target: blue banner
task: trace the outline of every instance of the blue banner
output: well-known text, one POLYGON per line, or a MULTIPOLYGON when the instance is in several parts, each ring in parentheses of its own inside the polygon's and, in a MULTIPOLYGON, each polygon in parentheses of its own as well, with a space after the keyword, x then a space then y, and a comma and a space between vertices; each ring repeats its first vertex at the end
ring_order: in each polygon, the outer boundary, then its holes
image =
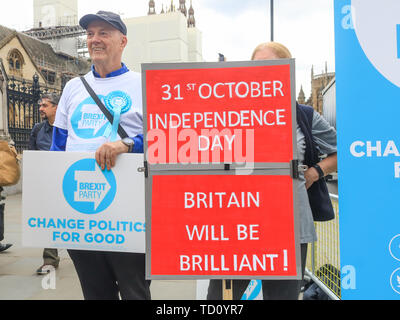
POLYGON ((399 208, 400 182, 400 14, 400 0, 335 0, 336 83, 337 97, 336 101, 338 142, 338 166, 340 213, 341 290, 343 300, 355 299, 392 300, 400 298, 400 212, 399 208))

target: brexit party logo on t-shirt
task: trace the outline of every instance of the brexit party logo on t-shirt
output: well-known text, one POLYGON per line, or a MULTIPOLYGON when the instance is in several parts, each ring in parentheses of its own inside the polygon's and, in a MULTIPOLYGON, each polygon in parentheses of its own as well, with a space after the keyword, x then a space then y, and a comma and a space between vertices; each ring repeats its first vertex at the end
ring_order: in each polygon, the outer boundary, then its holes
MULTIPOLYGON (((80 103, 74 112, 71 118, 71 125, 75 134, 82 139, 91 139, 105 136, 109 130, 111 125, 91 96, 80 103)), ((117 112, 119 115, 124 114, 130 110, 132 106, 132 100, 130 96, 124 92, 120 91, 113 91, 106 96, 98 95, 99 98, 114 117, 117 112)))
POLYGON ((97 214, 107 209, 112 203, 115 197, 117 188, 115 176, 112 171, 101 170, 95 159, 83 159, 73 164, 67 171, 63 180, 63 194, 68 204, 77 211, 84 214, 97 214))

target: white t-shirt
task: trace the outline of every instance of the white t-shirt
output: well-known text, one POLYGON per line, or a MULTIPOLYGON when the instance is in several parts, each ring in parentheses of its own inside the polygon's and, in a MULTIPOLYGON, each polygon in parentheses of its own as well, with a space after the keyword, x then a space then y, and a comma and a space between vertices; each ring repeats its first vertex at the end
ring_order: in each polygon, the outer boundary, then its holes
MULTIPOLYGON (((58 106, 55 122, 54 126, 68 131, 68 137, 66 147, 66 151, 95 151, 103 144, 109 140, 110 123, 85 88, 80 78, 74 78, 66 84, 58 106)), ((95 78, 92 71, 85 75, 86 80, 103 103, 112 114, 114 107, 121 107, 121 112, 120 123, 130 138, 143 133, 143 124, 142 101, 141 77, 139 73, 130 71, 121 75, 108 78, 95 78)))

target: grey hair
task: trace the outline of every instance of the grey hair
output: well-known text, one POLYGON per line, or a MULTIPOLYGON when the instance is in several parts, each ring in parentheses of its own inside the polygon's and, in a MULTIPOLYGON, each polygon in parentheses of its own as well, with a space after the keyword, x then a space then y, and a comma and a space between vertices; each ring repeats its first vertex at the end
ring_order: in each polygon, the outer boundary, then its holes
POLYGON ((47 93, 42 95, 39 101, 39 102, 43 99, 48 99, 52 104, 57 105, 58 105, 60 99, 60 95, 57 94, 53 92, 51 93, 47 93))

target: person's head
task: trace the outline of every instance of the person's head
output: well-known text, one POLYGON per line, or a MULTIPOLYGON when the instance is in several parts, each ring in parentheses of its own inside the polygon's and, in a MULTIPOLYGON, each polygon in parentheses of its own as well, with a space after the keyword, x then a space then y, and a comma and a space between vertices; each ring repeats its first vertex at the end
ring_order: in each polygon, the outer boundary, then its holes
POLYGON ((127 44, 127 30, 126 26, 121 19, 120 16, 114 13, 105 11, 100 11, 96 14, 89 14, 82 17, 79 22, 81 27, 87 30, 87 44, 89 53, 95 66, 113 67, 116 66, 121 65, 122 54, 127 44))
POLYGON ((251 60, 265 60, 284 59, 288 59, 292 58, 292 56, 289 50, 283 45, 277 42, 268 42, 266 43, 262 43, 255 48, 252 55, 251 60))
POLYGON ((39 101, 39 111, 42 119, 44 120, 48 120, 50 124, 53 124, 55 119, 57 108, 60 98, 59 94, 53 93, 47 93, 49 94, 44 94, 39 101))

